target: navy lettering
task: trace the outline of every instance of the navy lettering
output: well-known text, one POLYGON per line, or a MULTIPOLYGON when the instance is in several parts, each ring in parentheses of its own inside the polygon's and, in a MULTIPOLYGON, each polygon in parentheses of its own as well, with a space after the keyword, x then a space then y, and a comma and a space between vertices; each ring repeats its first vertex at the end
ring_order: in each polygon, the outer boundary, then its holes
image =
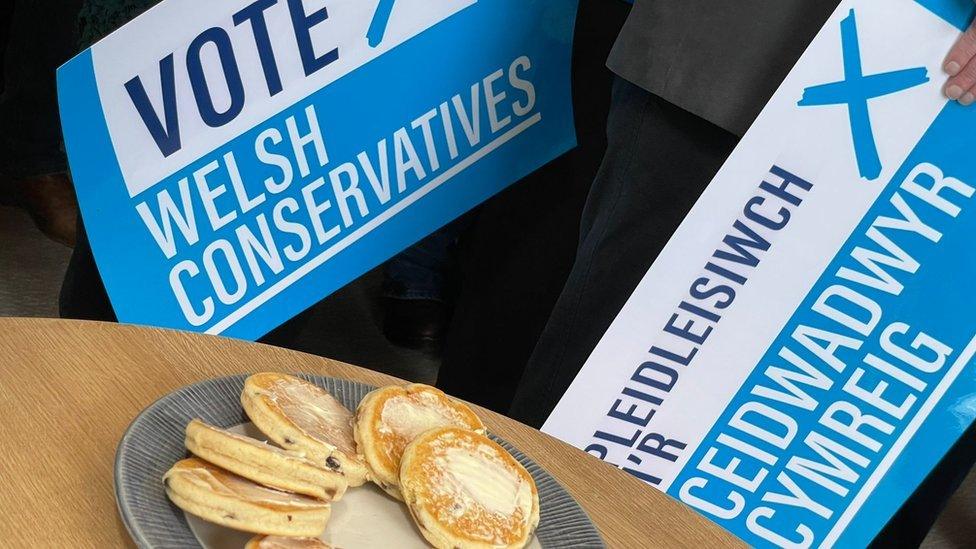
POLYGON ((233 120, 243 110, 245 98, 242 80, 229 35, 223 28, 213 27, 203 32, 191 42, 187 54, 187 69, 197 106, 203 121, 210 127, 221 127, 233 120), (204 72, 201 57, 202 47, 211 42, 217 49, 223 72, 230 96, 230 104, 224 112, 217 112, 204 72))
POLYGON ((790 186, 794 185, 805 191, 809 191, 813 185, 807 181, 775 165, 770 169, 770 173, 782 179, 782 183, 778 186, 765 181, 761 183, 760 188, 765 191, 795 206, 799 206, 802 202, 802 198, 791 193, 790 186))
POLYGON ((333 62, 337 60, 339 55, 338 48, 334 48, 321 56, 316 56, 310 33, 311 28, 329 18, 326 7, 307 15, 302 0, 288 0, 289 11, 294 29, 298 47, 306 76, 309 76, 333 62))
POLYGON ((713 305, 716 309, 724 309, 731 305, 735 298, 736 294, 735 290, 731 287, 726 285, 716 285, 705 290, 712 281, 706 277, 701 277, 694 282, 689 291, 690 295, 698 300, 704 300, 717 295, 724 295, 726 298, 717 300, 713 305))
POLYGON ((734 251, 716 250, 713 257, 731 262, 742 264, 751 267, 756 267, 760 261, 758 256, 750 252, 747 248, 763 251, 768 251, 770 243, 747 225, 740 220, 736 220, 733 225, 734 229, 747 238, 732 234, 728 234, 722 242, 734 251))
POLYGON ((277 4, 277 0, 257 0, 257 1, 234 14, 233 21, 236 27, 249 20, 257 50, 264 74, 269 94, 273 96, 282 91, 282 85, 278 68, 273 51, 264 12, 271 7, 277 4))
POLYGON ((180 134, 176 103, 174 60, 173 53, 159 61, 159 66, 165 128, 150 101, 144 86, 139 76, 134 77, 124 85, 132 102, 150 134, 163 156, 167 157, 179 150, 181 146, 180 134))

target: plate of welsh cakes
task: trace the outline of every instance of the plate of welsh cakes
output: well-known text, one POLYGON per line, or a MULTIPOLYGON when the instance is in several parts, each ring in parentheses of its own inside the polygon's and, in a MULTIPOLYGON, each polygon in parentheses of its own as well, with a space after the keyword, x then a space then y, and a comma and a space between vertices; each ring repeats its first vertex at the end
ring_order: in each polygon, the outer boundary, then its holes
POLYGON ((133 421, 119 445, 115 464, 115 490, 122 520, 138 547, 182 547, 216 549, 435 548, 450 549, 604 547, 596 528, 579 505, 553 477, 510 444, 488 432, 473 408, 433 387, 419 384, 376 388, 347 380, 299 374, 263 373, 207 380, 172 392, 146 409, 133 421))

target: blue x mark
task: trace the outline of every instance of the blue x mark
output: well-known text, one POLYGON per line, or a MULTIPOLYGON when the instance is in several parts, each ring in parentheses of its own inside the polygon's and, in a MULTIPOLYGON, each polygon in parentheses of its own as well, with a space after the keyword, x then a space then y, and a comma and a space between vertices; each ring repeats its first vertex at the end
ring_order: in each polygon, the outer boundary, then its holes
POLYGON ((855 14, 853 8, 848 16, 841 23, 842 47, 843 51, 845 80, 806 88, 798 106, 816 106, 846 104, 848 109, 856 158, 861 176, 870 180, 880 177, 882 168, 872 128, 868 104, 868 100, 902 91, 929 82, 926 67, 921 67, 865 76, 863 74, 855 14))
POLYGON ((375 48, 381 43, 384 37, 392 10, 396 0, 380 0, 370 25, 367 32, 367 41, 370 46, 375 48))

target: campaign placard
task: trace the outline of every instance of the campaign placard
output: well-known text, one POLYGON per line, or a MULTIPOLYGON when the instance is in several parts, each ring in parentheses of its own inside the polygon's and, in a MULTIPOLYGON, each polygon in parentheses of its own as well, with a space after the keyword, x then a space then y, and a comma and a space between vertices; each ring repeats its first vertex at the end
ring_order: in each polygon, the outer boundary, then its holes
POLYGON ((972 0, 843 0, 647 273, 545 425, 544 430, 628 472, 689 505, 754 546, 859 548, 872 540, 976 417, 976 292, 972 291, 976 274, 976 156, 969 136, 976 127, 976 111, 945 99, 942 61, 973 14, 972 0))
POLYGON ((58 73, 59 98, 67 151, 85 225, 102 278, 119 320, 254 339, 575 145, 570 92, 570 58, 576 0, 230 0, 224 1, 166 0, 68 62, 58 73))

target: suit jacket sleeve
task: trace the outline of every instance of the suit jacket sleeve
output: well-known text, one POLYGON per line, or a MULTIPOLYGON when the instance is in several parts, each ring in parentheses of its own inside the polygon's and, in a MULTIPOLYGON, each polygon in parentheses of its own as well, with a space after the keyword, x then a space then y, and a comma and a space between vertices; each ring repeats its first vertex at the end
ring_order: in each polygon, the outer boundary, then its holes
POLYGON ((840 0, 637 0, 633 9, 611 53, 607 66, 621 77, 721 127, 739 135, 744 133, 838 4, 840 0))

